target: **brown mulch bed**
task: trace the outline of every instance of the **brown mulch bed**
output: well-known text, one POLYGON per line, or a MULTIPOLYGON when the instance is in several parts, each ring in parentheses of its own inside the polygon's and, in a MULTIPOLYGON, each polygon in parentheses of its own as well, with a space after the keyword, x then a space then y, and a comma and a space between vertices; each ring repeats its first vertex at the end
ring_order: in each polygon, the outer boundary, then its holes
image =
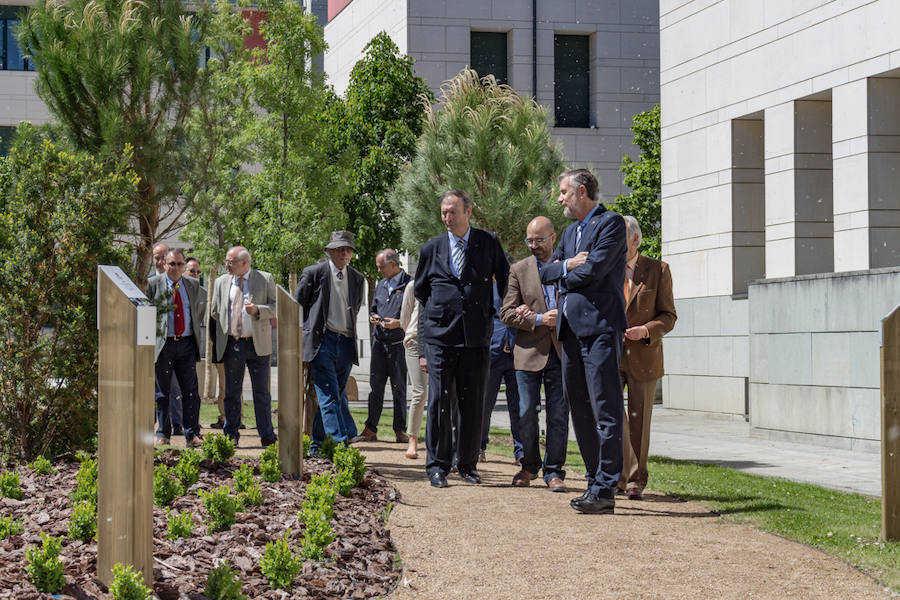
MULTIPOLYGON (((162 600, 182 598, 201 598, 209 570, 226 558, 243 581, 243 593, 254 599, 310 598, 315 599, 349 598, 362 599, 387 595, 401 574, 396 548, 382 516, 394 497, 393 488, 382 478, 368 471, 362 485, 353 490, 349 498, 337 496, 332 524, 337 539, 327 549, 330 559, 320 562, 306 560, 290 591, 272 590, 258 566, 267 542, 279 539, 290 528, 292 549, 298 557, 303 528, 298 516, 310 475, 333 471, 331 462, 318 458, 304 459, 304 480, 262 484, 264 504, 237 515, 237 522, 227 531, 207 535, 205 508, 196 493, 198 489, 209 490, 225 483, 230 486, 231 472, 244 462, 258 467, 258 459, 233 459, 227 466, 204 460, 200 468, 200 481, 172 503, 172 512, 185 510, 194 514, 193 538, 166 540, 167 520, 165 509, 154 506, 154 593, 162 600)), ((19 467, 24 500, 0 499, 0 514, 24 520, 25 533, 0 541, 0 597, 24 600, 51 597, 37 592, 25 573, 25 548, 40 544, 40 531, 63 539, 62 561, 65 567, 67 585, 61 597, 80 600, 110 598, 104 585, 96 579, 96 542, 87 544, 66 538, 72 507, 71 494, 75 488, 76 464, 58 463, 54 475, 38 476, 26 467, 19 467)), ((175 464, 178 452, 171 449, 157 458, 157 463, 175 464)))

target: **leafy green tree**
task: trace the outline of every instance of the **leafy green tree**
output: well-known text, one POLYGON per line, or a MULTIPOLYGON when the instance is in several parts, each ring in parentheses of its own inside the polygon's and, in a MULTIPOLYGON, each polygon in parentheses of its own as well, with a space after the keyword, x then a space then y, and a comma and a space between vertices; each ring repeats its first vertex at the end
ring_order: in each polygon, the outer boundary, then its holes
POLYGON ((347 218, 346 228, 355 233, 358 256, 355 266, 373 280, 379 277, 375 264, 375 255, 383 248, 401 246, 401 234, 397 216, 388 200, 388 192, 399 177, 402 168, 415 154, 416 142, 425 127, 425 107, 433 102, 433 95, 423 79, 415 75, 412 58, 402 55, 387 33, 381 31, 367 44, 363 57, 353 68, 343 102, 332 102, 325 114, 329 127, 329 133, 336 152, 349 152, 352 163, 349 173, 349 188, 343 200, 343 208, 347 218))
POLYGON ((409 169, 403 173, 391 196, 392 205, 399 216, 405 248, 414 250, 431 237, 445 230, 441 222, 438 199, 445 190, 457 188, 467 190, 472 197, 474 225, 497 232, 505 249, 517 256, 525 256, 528 252, 523 240, 527 223, 537 215, 546 215, 559 226, 566 222, 553 196, 558 176, 565 166, 561 152, 551 140, 547 110, 532 100, 523 99, 511 87, 497 84, 492 76, 481 79, 471 69, 465 69, 442 87, 442 97, 438 109, 428 106, 426 127, 417 144, 416 154, 409 169))
POLYGON ((625 174, 624 183, 631 188, 631 192, 617 197, 613 209, 624 215, 632 215, 637 219, 641 227, 643 240, 640 251, 644 254, 656 258, 661 257, 661 160, 660 105, 656 104, 653 108, 635 115, 633 121, 634 143, 641 151, 639 159, 635 161, 625 154, 620 171, 625 174))
POLYGON ((0 452, 26 461, 40 454, 51 455, 92 446, 96 435, 98 338, 96 320, 96 264, 126 264, 128 255, 114 247, 113 232, 124 225, 128 199, 140 183, 138 176, 127 167, 133 160, 128 145, 118 159, 103 161, 89 154, 62 152, 48 138, 29 125, 23 123, 8 157, 0 158, 0 284, 0 452))
POLYGON ((16 34, 23 51, 37 66, 36 91, 78 150, 120 157, 125 147, 130 147, 131 166, 141 180, 129 195, 132 232, 136 237, 135 280, 142 284, 152 264, 152 245, 180 224, 180 218, 192 199, 181 194, 187 183, 205 175, 208 157, 197 154, 185 129, 194 109, 208 101, 208 75, 200 59, 205 53, 206 20, 188 14, 180 0, 73 0, 66 2, 39 0, 26 12, 16 34))

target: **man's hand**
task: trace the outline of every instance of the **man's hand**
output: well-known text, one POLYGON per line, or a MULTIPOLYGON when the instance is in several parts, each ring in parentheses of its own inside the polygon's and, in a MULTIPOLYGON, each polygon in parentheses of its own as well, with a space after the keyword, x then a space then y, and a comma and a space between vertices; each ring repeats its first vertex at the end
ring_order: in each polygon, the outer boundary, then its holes
POLYGON ((372 314, 374 315, 370 315, 370 317, 369 322, 374 325, 381 325, 381 317, 376 314, 372 314))
POLYGON ((541 324, 550 327, 555 327, 557 322, 558 309, 555 309, 542 313, 541 320, 541 324))
POLYGON ((244 307, 247 313, 252 316, 257 315, 259 311, 258 307, 253 303, 249 302, 244 303, 244 307))
POLYGON ((419 362, 420 370, 424 373, 428 374, 427 365, 427 361, 426 357, 422 356, 419 358, 419 362))
POLYGON ((571 271, 577 268, 585 263, 587 259, 588 255, 588 251, 582 251, 577 254, 573 257, 568 259, 566 263, 566 270, 571 271))
POLYGON ((638 340, 646 338, 649 338, 649 331, 646 326, 640 325, 633 327, 629 328, 625 331, 625 335, 626 339, 633 340, 638 340))
POLYGON ((521 304, 516 308, 515 313, 515 317, 517 321, 523 321, 528 318, 535 314, 526 304, 521 304))
POLYGON ((384 328, 389 330, 398 329, 400 328, 400 320, 393 318, 383 318, 379 324, 384 328))

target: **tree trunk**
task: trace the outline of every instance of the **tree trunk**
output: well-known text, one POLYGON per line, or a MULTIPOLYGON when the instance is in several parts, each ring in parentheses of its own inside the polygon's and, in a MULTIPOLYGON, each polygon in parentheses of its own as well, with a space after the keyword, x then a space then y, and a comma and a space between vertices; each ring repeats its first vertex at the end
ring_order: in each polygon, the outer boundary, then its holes
POLYGON ((140 205, 138 220, 139 228, 138 241, 136 245, 136 258, 134 278, 135 282, 142 290, 146 290, 148 276, 154 268, 152 252, 159 224, 159 207, 153 201, 155 187, 150 182, 142 182, 137 200, 140 205))

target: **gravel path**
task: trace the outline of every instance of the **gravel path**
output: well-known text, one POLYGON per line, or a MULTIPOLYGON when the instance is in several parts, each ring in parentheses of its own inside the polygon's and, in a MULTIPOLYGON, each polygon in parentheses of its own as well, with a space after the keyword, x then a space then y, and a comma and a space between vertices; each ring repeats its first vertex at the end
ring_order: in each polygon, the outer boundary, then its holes
POLYGON ((454 474, 448 477, 450 488, 436 489, 429 486, 424 471, 424 450, 417 461, 404 458, 405 445, 379 442, 357 446, 367 455, 367 464, 392 482, 401 495, 387 523, 403 560, 403 577, 391 600, 477 598, 504 599, 669 598, 884 598, 890 596, 868 576, 815 549, 742 525, 725 523, 699 505, 648 493, 643 501, 617 500, 615 516, 579 515, 568 506, 569 500, 583 491, 584 478, 570 471, 571 493, 550 493, 539 478, 528 488, 512 488, 508 485, 517 469, 508 458, 488 455, 489 461, 478 466, 485 483, 481 487, 467 484, 454 474))

